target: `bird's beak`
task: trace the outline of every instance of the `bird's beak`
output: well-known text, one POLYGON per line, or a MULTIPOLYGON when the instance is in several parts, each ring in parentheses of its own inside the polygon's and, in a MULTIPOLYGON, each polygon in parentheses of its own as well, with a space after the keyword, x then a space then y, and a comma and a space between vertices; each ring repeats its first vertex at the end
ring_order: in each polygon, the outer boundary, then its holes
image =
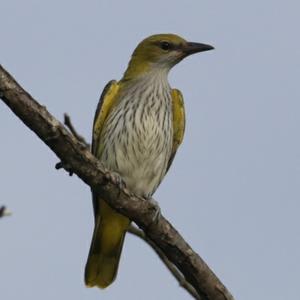
POLYGON ((195 53, 202 52, 215 49, 214 48, 214 47, 210 45, 201 43, 188 42, 183 46, 182 50, 185 56, 187 56, 195 53))

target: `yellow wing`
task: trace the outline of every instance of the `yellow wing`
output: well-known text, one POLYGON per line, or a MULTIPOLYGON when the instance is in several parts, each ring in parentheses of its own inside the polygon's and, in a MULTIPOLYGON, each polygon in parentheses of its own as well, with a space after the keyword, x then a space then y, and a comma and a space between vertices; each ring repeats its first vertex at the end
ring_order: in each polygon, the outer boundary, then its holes
POLYGON ((112 81, 108 82, 103 91, 100 98, 95 114, 93 125, 92 148, 92 152, 96 157, 99 152, 98 150, 101 142, 100 140, 101 132, 102 129, 105 121, 109 113, 116 102, 119 89, 119 84, 114 80, 110 80, 112 81))
POLYGON ((185 117, 184 102, 182 93, 178 90, 177 89, 173 89, 171 93, 172 101, 173 123, 173 144, 172 151, 168 164, 167 170, 169 170, 175 156, 177 150, 179 146, 182 142, 184 136, 185 126, 185 117))
MULTIPOLYGON (((105 86, 99 100, 95 114, 94 119, 93 125, 92 142, 92 153, 97 157, 99 157, 99 153, 101 149, 101 143, 100 139, 103 126, 111 110, 115 104, 117 100, 117 96, 119 89, 119 85, 116 80, 111 80, 105 86)), ((99 202, 93 192, 93 204, 95 216, 96 217, 98 210, 99 202)))

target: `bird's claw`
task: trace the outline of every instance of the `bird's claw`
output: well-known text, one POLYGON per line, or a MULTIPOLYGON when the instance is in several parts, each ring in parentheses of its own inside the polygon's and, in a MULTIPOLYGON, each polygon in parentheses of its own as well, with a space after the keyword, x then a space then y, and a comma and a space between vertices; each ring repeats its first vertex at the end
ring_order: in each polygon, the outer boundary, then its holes
POLYGON ((106 171, 104 177, 105 175, 105 179, 111 182, 115 185, 117 185, 120 190, 124 190, 126 188, 126 184, 122 178, 118 173, 110 171, 106 171))
POLYGON ((154 207, 155 212, 154 213, 152 220, 153 223, 159 222, 158 221, 161 215, 161 209, 157 201, 152 198, 153 197, 148 197, 147 199, 154 207))

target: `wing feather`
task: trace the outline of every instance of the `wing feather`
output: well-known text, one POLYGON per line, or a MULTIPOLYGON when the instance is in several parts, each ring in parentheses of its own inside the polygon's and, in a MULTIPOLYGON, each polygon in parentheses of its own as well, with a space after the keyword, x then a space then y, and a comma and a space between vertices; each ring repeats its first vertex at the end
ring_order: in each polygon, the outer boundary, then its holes
MULTIPOLYGON (((109 113, 115 104, 117 99, 117 95, 119 90, 119 84, 114 80, 110 80, 105 87, 102 93, 99 101, 97 107, 94 118, 93 126, 92 141, 92 152, 97 158, 99 155, 99 149, 101 145, 101 132, 104 124, 107 118, 109 113)), ((99 201, 94 191, 93 193, 93 203, 94 213, 95 219, 99 213, 99 201)))
POLYGON ((109 113, 116 102, 117 98, 117 94, 119 90, 119 84, 114 80, 110 80, 112 81, 108 82, 103 91, 99 100, 95 114, 93 125, 92 146, 92 153, 97 156, 99 147, 101 143, 100 138, 102 129, 106 119, 109 113))
POLYGON ((181 92, 180 91, 176 89, 172 89, 171 95, 172 99, 173 124, 173 144, 172 151, 168 164, 167 171, 168 171, 172 163, 176 153, 179 146, 182 142, 184 136, 185 126, 185 113, 183 96, 181 92))

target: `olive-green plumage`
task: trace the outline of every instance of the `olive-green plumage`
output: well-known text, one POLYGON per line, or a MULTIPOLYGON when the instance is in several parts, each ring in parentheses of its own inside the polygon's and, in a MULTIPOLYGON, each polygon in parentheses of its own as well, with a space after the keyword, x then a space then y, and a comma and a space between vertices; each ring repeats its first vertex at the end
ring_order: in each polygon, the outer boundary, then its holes
MULTIPOLYGON (((160 34, 148 37, 138 45, 133 54, 123 78, 119 82, 113 81, 109 82, 102 93, 95 115, 93 129, 92 152, 107 168, 120 174, 130 191, 147 198, 153 194, 168 170, 172 162, 178 147, 182 142, 185 124, 183 97, 180 91, 171 88, 167 78, 169 70, 186 56, 198 52, 214 49, 208 45, 188 42, 176 35, 170 34, 160 34)), ((85 283, 89 286, 107 287, 115 278, 126 231, 130 223, 129 219, 115 211, 93 192, 93 201, 95 220, 94 232, 85 272, 85 283)))

